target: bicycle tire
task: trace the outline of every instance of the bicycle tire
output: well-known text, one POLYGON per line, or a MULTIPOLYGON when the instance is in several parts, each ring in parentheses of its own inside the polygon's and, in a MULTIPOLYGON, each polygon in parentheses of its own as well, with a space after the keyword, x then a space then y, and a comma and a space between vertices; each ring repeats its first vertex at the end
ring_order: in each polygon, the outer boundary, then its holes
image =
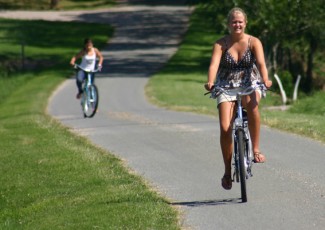
POLYGON ((241 194, 242 202, 247 202, 246 182, 246 176, 245 157, 245 147, 246 147, 244 130, 240 129, 237 131, 238 143, 238 148, 237 148, 239 156, 239 172, 240 176, 241 194))
POLYGON ((234 138, 234 165, 235 166, 234 169, 234 173, 233 175, 234 181, 238 182, 240 181, 239 178, 239 166, 238 151, 238 143, 237 138, 234 138))
POLYGON ((85 91, 84 89, 84 94, 83 103, 82 107, 85 119, 86 118, 90 118, 94 116, 96 114, 98 106, 99 101, 99 97, 98 90, 97 86, 93 84, 94 85, 89 85, 85 91))

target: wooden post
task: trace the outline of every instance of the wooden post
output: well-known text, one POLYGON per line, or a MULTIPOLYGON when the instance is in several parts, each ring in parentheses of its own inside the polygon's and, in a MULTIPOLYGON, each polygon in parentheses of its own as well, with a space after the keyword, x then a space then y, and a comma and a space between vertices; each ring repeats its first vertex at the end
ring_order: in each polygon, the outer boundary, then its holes
POLYGON ((23 39, 21 41, 21 63, 22 67, 21 67, 23 71, 25 68, 25 43, 23 39))
POLYGON ((293 97, 293 101, 296 101, 297 100, 298 90, 299 84, 301 79, 301 75, 299 74, 296 81, 294 89, 293 97))
POLYGON ((281 95, 282 97, 282 101, 283 105, 286 105, 287 99, 285 91, 282 85, 282 83, 280 79, 277 74, 274 74, 274 76, 278 83, 280 90, 281 95))
POLYGON ((59 0, 51 0, 50 3, 50 9, 54 9, 58 7, 59 0))

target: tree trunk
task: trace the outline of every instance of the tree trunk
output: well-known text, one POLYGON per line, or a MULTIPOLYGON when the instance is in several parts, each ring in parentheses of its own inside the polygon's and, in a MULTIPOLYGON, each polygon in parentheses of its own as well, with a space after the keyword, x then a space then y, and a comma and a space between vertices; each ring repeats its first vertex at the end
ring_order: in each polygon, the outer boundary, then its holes
POLYGON ((50 8, 53 9, 57 8, 58 6, 59 0, 50 0, 50 8))
POLYGON ((272 65, 274 73, 278 72, 277 71, 277 61, 278 55, 277 57, 278 53, 277 52, 279 44, 278 41, 275 45, 274 44, 272 48, 273 56, 273 61, 272 65))
POLYGON ((313 36, 311 36, 309 42, 310 49, 308 55, 307 67, 306 74, 306 88, 307 92, 311 92, 313 88, 313 62, 314 54, 317 48, 317 43, 316 38, 315 40, 313 36))

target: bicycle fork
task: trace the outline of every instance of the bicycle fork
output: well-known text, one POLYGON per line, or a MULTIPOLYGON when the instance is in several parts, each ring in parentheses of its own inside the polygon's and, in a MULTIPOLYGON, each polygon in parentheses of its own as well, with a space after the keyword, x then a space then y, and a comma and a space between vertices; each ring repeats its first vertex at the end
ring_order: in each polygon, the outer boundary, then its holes
POLYGON ((90 96, 89 87, 92 83, 91 74, 89 73, 87 73, 87 79, 85 79, 83 84, 84 84, 83 88, 84 92, 82 97, 81 100, 81 105, 83 108, 83 110, 87 110, 89 106, 88 102, 92 102, 91 101, 92 96, 90 96), (85 98, 86 97, 88 98, 85 98))

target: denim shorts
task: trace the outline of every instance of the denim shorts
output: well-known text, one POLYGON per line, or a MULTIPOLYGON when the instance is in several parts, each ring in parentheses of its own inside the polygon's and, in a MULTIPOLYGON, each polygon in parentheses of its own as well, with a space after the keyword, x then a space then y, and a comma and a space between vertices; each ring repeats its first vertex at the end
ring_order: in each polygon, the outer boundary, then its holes
MULTIPOLYGON (((217 104, 219 105, 220 103, 228 101, 229 102, 238 100, 236 98, 237 93, 241 91, 243 89, 239 88, 235 88, 231 89, 225 90, 225 92, 221 94, 217 97, 217 104)), ((261 89, 258 88, 254 91, 257 91, 259 94, 260 98, 262 98, 262 93, 261 89)))

